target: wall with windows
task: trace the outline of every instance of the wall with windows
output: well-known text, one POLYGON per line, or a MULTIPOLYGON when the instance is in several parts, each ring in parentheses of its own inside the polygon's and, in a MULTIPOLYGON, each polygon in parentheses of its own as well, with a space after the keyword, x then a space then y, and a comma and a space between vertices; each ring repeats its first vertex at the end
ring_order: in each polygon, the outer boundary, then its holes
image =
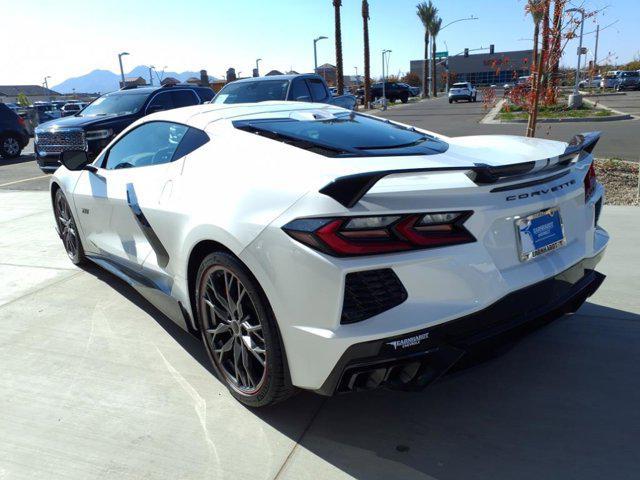
MULTIPOLYGON (((447 58, 451 84, 456 81, 468 81, 475 85, 489 85, 493 84, 500 85, 513 81, 518 77, 530 74, 530 65, 532 57, 532 50, 523 50, 519 51, 499 52, 492 54, 486 53, 472 54, 467 57, 461 54, 447 58)), ((444 65, 438 65, 436 69, 436 79, 439 90, 444 89, 446 71, 444 65)), ((410 62, 410 71, 422 77, 424 60, 415 60, 410 62)))

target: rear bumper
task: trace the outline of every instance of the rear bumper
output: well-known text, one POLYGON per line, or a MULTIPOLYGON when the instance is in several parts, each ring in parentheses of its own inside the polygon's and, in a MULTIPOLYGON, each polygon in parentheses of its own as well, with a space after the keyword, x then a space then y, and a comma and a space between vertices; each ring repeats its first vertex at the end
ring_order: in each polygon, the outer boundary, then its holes
POLYGON ((518 337, 532 329, 552 321, 567 313, 573 313, 598 289, 606 276, 594 270, 604 251, 594 257, 585 259, 555 276, 511 293, 489 306, 475 313, 428 328, 397 336, 352 345, 343 354, 320 389, 315 391, 324 395, 375 388, 382 385, 398 389, 413 390, 422 389, 455 366, 461 366, 488 351, 518 337))
POLYGON ((461 94, 459 95, 450 95, 447 97, 451 100, 456 100, 469 99, 473 98, 473 95, 471 94, 461 94))

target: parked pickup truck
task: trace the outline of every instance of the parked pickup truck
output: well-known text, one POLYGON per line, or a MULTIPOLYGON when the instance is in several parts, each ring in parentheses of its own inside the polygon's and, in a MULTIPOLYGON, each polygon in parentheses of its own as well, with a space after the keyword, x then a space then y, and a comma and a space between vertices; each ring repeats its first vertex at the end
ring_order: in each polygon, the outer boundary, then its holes
POLYGON ((213 90, 207 87, 177 84, 169 84, 161 87, 142 87, 130 86, 114 92, 108 93, 98 98, 78 113, 41 124, 35 130, 35 139, 34 146, 36 162, 43 172, 50 173, 57 169, 63 152, 69 150, 85 150, 90 159, 95 158, 114 137, 133 122, 150 113, 201 104, 211 100, 214 95, 213 90))
POLYGON ((237 80, 227 84, 219 91, 211 103, 218 104, 225 104, 248 103, 267 101, 281 101, 285 100, 305 102, 326 103, 353 110, 356 104, 356 98, 352 95, 333 96, 323 78, 315 74, 296 74, 294 75, 276 75, 261 77, 255 77, 237 80))

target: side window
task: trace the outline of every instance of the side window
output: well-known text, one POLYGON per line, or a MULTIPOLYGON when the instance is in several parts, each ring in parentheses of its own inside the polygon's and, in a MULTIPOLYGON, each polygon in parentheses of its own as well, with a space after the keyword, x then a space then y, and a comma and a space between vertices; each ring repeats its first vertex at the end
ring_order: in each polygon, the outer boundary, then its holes
POLYGON ((172 98, 169 94, 169 92, 163 92, 156 95, 147 107, 146 112, 151 113, 159 111, 169 110, 175 108, 173 102, 172 98))
POLYGON ((172 160, 176 160, 185 156, 199 148, 210 140, 208 136, 204 131, 190 127, 183 137, 178 147, 174 153, 172 160))
POLYGON ((215 92, 209 88, 201 88, 197 90, 197 93, 200 98, 202 103, 209 101, 211 101, 215 95, 215 92))
POLYGON ((311 92, 312 100, 315 102, 321 102, 327 100, 327 92, 325 87, 322 81, 317 79, 308 79, 307 83, 311 92))
POLYGON ((170 91, 169 93, 172 99, 173 103, 173 108, 177 108, 182 107, 195 105, 199 104, 199 99, 193 91, 189 90, 178 90, 176 91, 170 91))
POLYGON ((304 101, 311 102, 311 95, 305 81, 299 78, 293 80, 291 87, 289 96, 291 100, 298 101, 304 101))
POLYGON ((114 169, 129 168, 156 165, 171 162, 179 145, 189 128, 183 125, 167 122, 149 122, 138 127, 128 133, 123 137, 107 152, 105 168, 109 170, 114 169))

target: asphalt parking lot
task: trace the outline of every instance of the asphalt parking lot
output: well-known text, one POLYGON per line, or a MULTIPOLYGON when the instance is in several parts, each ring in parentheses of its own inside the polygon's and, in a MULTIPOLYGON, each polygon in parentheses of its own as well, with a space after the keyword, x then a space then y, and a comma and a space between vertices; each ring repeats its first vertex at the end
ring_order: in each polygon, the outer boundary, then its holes
MULTIPOLYGON (((488 134, 525 135, 526 124, 479 124, 487 112, 482 103, 480 93, 476 103, 461 102, 449 104, 446 96, 441 94, 438 98, 404 105, 394 105, 385 112, 377 112, 378 115, 400 122, 413 125, 450 136, 488 134)), ((595 151, 596 156, 604 158, 614 157, 632 161, 640 161, 640 119, 595 122, 541 123, 537 126, 536 137, 565 141, 569 141, 575 133, 598 130, 603 132, 595 151)), ((634 113, 640 110, 640 92, 630 91, 624 95, 599 98, 600 103, 627 113, 634 113)), ((500 99, 503 91, 497 90, 497 95, 500 99)))
MULTIPOLYGON (((613 237, 599 270, 609 276, 599 291, 576 313, 535 332, 490 361, 447 376, 423 392, 410 394, 384 390, 325 398, 305 392, 273 408, 254 412, 239 405, 213 376, 200 341, 183 332, 123 282, 96 267, 78 269, 70 263, 54 230, 47 189, 49 177, 36 168, 30 155, 0 166, 0 378, 0 479, 218 479, 508 479, 636 479, 640 466, 640 312, 640 252, 640 208, 605 206, 601 222, 613 237)), ((384 115, 448 134, 494 133, 495 126, 476 124, 483 114, 481 103, 448 105, 445 98, 390 108, 384 115)), ((562 125, 575 133, 583 123, 562 125)), ((498 126, 499 131, 513 127, 519 135, 523 126, 498 126)), ((604 136, 597 150, 608 148, 604 136)), ((558 139, 566 133, 554 127, 558 139)))

